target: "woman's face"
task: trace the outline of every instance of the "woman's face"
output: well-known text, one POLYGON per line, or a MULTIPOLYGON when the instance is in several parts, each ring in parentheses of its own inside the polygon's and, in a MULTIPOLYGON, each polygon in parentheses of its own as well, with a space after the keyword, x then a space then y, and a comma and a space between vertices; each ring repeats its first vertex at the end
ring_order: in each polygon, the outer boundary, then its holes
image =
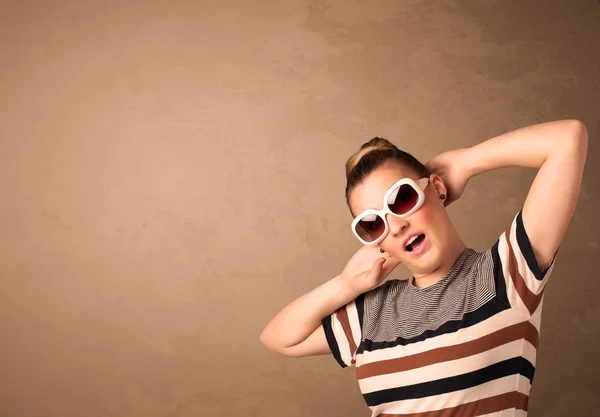
MULTIPOLYGON (((449 241, 449 233, 451 224, 444 205, 444 200, 440 199, 440 194, 446 194, 446 189, 442 180, 437 174, 431 174, 429 185, 424 189, 425 198, 421 207, 408 217, 400 218, 390 214, 385 215, 389 230, 384 239, 377 245, 384 250, 391 256, 401 261, 415 274, 428 274, 439 267, 443 259, 444 249, 449 241), (407 250, 403 243, 407 237, 414 233, 425 235, 424 248, 419 254, 414 254, 407 250)), ((393 163, 388 163, 374 171, 352 190, 349 197, 351 211, 356 215, 370 208, 379 210, 383 208, 383 199, 386 192, 394 183, 403 178, 419 179, 412 171, 393 163)))

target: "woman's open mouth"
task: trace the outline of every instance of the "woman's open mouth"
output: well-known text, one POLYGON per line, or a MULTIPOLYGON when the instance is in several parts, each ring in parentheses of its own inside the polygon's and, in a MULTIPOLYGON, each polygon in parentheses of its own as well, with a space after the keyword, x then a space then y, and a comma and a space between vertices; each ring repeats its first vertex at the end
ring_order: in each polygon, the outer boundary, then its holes
POLYGON ((427 239, 425 235, 424 234, 420 234, 406 245, 405 249, 412 255, 415 256, 421 254, 426 247, 427 245, 427 239))

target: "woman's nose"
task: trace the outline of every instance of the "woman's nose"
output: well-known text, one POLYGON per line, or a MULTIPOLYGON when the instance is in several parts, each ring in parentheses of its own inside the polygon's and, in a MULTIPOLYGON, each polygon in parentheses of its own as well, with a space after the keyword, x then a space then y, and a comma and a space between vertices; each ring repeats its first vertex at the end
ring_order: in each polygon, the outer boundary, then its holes
POLYGON ((398 236, 407 227, 409 223, 406 219, 397 217, 390 214, 386 214, 386 220, 388 223, 389 229, 389 233, 394 236, 398 236))

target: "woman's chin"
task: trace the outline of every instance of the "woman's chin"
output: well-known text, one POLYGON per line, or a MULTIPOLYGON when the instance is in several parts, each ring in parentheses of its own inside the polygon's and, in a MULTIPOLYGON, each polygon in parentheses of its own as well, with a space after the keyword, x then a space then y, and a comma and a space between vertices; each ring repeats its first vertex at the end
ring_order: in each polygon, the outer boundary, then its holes
POLYGON ((440 267, 441 261, 439 252, 428 241, 428 247, 425 248, 422 253, 409 259, 407 263, 414 265, 413 273, 418 274, 426 275, 432 273, 440 267))

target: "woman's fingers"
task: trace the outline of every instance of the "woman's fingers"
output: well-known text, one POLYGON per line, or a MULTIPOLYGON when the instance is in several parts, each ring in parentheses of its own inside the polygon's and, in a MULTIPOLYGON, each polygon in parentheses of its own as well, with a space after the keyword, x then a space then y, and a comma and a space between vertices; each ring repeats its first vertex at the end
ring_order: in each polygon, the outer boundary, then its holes
POLYGON ((378 282, 382 273, 382 266, 384 262, 382 262, 382 258, 379 258, 374 261, 372 268, 369 271, 367 275, 367 280, 369 283, 378 282))

